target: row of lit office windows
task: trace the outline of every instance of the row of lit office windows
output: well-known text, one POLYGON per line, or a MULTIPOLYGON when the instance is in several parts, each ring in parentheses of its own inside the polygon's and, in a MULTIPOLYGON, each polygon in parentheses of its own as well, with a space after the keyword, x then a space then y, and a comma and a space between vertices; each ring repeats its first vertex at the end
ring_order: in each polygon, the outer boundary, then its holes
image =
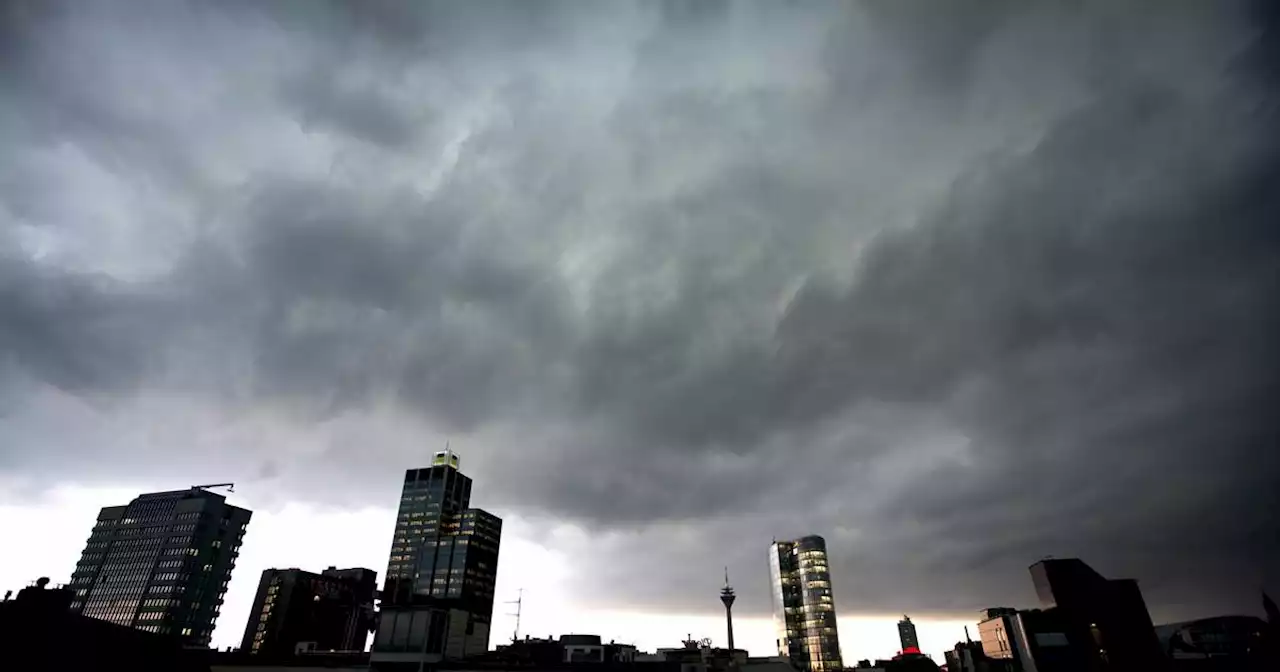
POLYGON ((200 517, 200 512, 190 512, 176 515, 162 513, 153 515, 152 514, 127 518, 111 519, 97 519, 93 529, 108 529, 120 526, 151 523, 163 523, 171 521, 196 520, 200 517))
POLYGON ((146 589, 146 584, 133 584, 113 586, 94 586, 91 591, 93 597, 98 598, 139 597, 145 593, 146 589))
POLYGON ((828 596, 826 600, 816 603, 784 608, 784 614, 789 615, 802 614, 833 611, 834 608, 831 600, 828 596))

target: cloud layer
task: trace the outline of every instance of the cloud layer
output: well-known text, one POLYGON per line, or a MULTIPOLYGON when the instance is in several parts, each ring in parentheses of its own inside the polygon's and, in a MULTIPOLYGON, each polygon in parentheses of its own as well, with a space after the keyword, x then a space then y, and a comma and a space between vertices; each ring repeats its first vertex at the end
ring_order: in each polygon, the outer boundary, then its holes
POLYGON ((842 611, 959 611, 1030 598, 1024 567, 1045 554, 1081 556, 1105 572, 1139 576, 1158 617, 1247 608, 1278 558, 1274 515, 1278 236, 1274 20, 1249 6, 1226 3, 990 3, 943 9, 932 3, 670 3, 129 3, 8 3, 0 26, 0 275, 0 469, 21 479, 99 482, 224 474, 293 499, 352 506, 387 503, 399 471, 452 437, 486 507, 582 525, 591 536, 558 540, 580 558, 583 595, 660 610, 706 608, 707 577, 726 562, 745 575, 742 608, 765 610, 764 548, 771 538, 817 532, 828 536, 842 611))

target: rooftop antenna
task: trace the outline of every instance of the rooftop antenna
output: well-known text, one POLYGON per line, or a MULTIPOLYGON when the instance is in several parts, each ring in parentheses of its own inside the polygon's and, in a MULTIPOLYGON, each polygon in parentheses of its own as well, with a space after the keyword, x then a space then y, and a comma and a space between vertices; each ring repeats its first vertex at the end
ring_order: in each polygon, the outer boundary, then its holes
POLYGON ((509 613, 506 615, 515 617, 515 627, 512 638, 513 644, 518 641, 522 607, 523 588, 519 588, 517 600, 504 602, 507 604, 516 604, 516 609, 515 613, 509 613))
POLYGON ((229 493, 234 493, 234 483, 227 482, 229 483, 223 483, 199 485, 195 485, 191 486, 191 489, 196 490, 207 490, 217 488, 226 488, 229 493))

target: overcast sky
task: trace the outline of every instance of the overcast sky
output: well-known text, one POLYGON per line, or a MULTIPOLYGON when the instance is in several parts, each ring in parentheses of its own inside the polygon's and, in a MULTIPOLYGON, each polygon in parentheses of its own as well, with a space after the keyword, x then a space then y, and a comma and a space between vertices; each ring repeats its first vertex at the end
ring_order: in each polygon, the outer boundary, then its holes
POLYGON ((828 539, 846 659, 886 655, 896 648, 888 614, 938 621, 934 657, 983 606, 1034 606, 1027 566, 1045 555, 1081 557, 1107 575, 1138 578, 1156 622, 1258 609, 1260 588, 1280 589, 1277 441, 1280 169, 1275 22, 1263 2, 714 2, 6 2, 0 8, 0 520, 25 557, 0 557, 0 579, 17 588, 38 572, 66 580, 99 506, 124 503, 138 490, 235 480, 233 501, 257 511, 215 644, 238 643, 257 574, 264 566, 362 564, 384 572, 401 475, 450 441, 475 484, 472 503, 507 518, 498 599, 526 587, 533 634, 591 628, 654 647, 686 633, 722 638, 717 589, 728 564, 752 653, 768 653, 767 547, 771 540, 818 532, 828 539))

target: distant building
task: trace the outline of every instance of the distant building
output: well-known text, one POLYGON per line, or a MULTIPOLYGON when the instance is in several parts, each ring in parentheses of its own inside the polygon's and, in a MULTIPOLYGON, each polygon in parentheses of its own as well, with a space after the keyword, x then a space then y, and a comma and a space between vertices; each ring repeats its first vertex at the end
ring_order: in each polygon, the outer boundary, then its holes
POLYGON ((495 651, 483 657, 469 660, 481 663, 507 663, 523 667, 530 666, 551 666, 563 663, 585 663, 628 664, 635 663, 638 658, 637 648, 633 645, 613 642, 604 643, 599 635, 579 634, 566 634, 557 639, 542 639, 529 637, 496 647, 495 651))
POLYGON ((372 649, 371 664, 374 669, 390 669, 398 663, 405 664, 464 658, 487 652, 501 533, 501 519, 485 511, 470 507, 472 480, 459 472, 459 457, 448 450, 434 454, 431 466, 406 470, 382 598, 379 622, 372 649))
POLYGON ((252 512, 226 503, 225 497, 198 485, 189 489, 143 494, 126 505, 102 508, 68 586, 75 592, 71 608, 76 613, 157 634, 176 635, 190 646, 208 646, 252 512))
POLYGON ((902 653, 912 650, 919 652, 919 642, 915 625, 911 621, 907 615, 904 615, 902 620, 897 623, 902 653))
POLYGON ((993 661, 984 654, 981 642, 966 641, 957 643, 952 650, 944 652, 947 672, 995 672, 1006 669, 1004 661, 993 661))
POLYGON ((929 656, 917 652, 904 652, 894 657, 884 665, 885 672, 937 672, 940 668, 929 656))
POLYGON ((771 589, 778 654, 787 656, 796 669, 807 672, 825 672, 843 669, 825 540, 819 536, 808 536, 792 541, 774 542, 770 549, 771 589))
POLYGON ((1090 654, 1089 670, 1154 670, 1164 665, 1165 658, 1156 639, 1154 627, 1136 582, 1131 579, 1106 579, 1079 559, 1046 559, 1031 565, 1030 570, 1037 594, 1044 610, 1054 610, 1068 642, 1090 654))
POLYGON ((1243 662, 1255 657, 1265 649, 1268 625, 1266 621, 1254 616, 1219 616, 1162 625, 1155 628, 1158 641, 1168 657, 1174 660, 1191 659, 1213 659, 1224 662, 1231 660, 1243 662))
MULTIPOLYGON (((16 603, 30 609, 37 609, 45 611, 66 611, 70 610, 75 597, 74 589, 64 586, 49 587, 50 581, 49 577, 40 577, 31 585, 21 589, 15 598, 16 603)), ((10 592, 5 595, 5 602, 9 601, 10 592)))
MULTIPOLYGON (((708 640, 696 641, 691 638, 682 642, 683 647, 657 649, 658 660, 679 664, 679 672, 724 672, 735 669, 745 672, 795 672, 790 662, 773 658, 750 658, 745 650, 711 647, 708 640)), ((647 657, 641 657, 640 660, 647 660, 647 657)))
POLYGON ((483 660, 530 666, 549 665, 563 662, 565 655, 564 646, 555 638, 535 638, 526 635, 523 640, 515 640, 507 644, 498 644, 494 651, 484 655, 483 660))
POLYGON ((575 634, 561 635, 558 642, 562 654, 560 662, 573 663, 632 663, 636 661, 637 651, 635 645, 621 644, 611 641, 605 644, 599 635, 575 634))
POLYGON ((292 655, 300 648, 323 651, 363 651, 370 630, 375 623, 374 600, 377 588, 376 572, 365 568, 341 569, 331 567, 318 574, 297 569, 268 569, 263 571, 241 644, 241 650, 256 655, 292 655))

